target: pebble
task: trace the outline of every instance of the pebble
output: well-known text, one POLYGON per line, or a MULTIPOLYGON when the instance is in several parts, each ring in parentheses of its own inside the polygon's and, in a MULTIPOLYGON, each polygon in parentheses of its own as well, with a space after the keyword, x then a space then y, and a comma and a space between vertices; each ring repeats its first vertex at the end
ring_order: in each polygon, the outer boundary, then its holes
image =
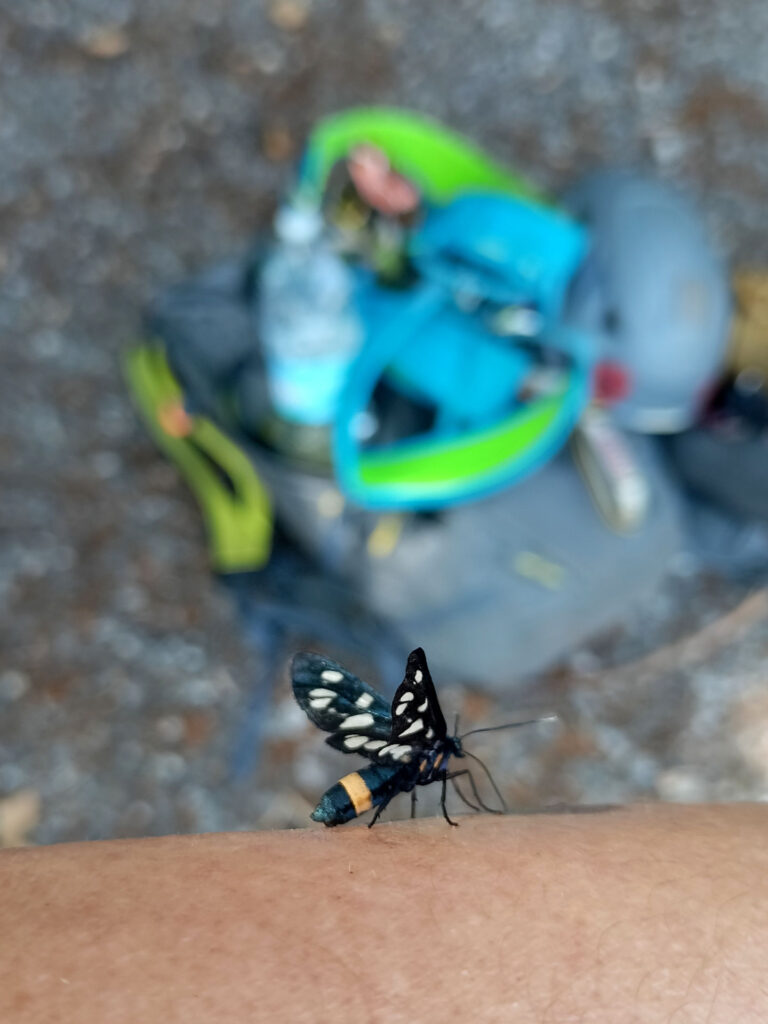
POLYGON ((32 789, 24 789, 16 792, 10 796, 0 800, 0 847, 15 847, 27 845, 29 835, 38 825, 41 812, 41 801, 39 791, 32 789))
POLYGON ((276 27, 289 32, 296 32, 304 28, 309 18, 310 4, 304 0, 273 0, 268 9, 268 16, 270 20, 276 27))
POLYGON ((174 744, 178 743, 184 738, 185 732, 185 727, 183 719, 177 715, 167 715, 158 719, 155 724, 155 730, 158 737, 163 743, 174 744))
POLYGON ((276 739, 294 739, 307 732, 307 720, 306 716, 294 699, 290 697, 278 703, 270 715, 269 726, 269 737, 276 739))
POLYGON ((144 835, 155 818, 155 810, 149 802, 138 800, 129 804, 116 821, 116 834, 121 835, 144 835))
POLYGON ((153 778, 160 784, 173 784, 182 780, 186 772, 186 761, 182 756, 176 753, 158 753, 153 756, 150 763, 150 770, 153 778))
POLYGON ((286 54, 280 45, 270 39, 262 39, 253 47, 252 54, 253 62, 257 69, 266 75, 272 76, 282 70, 286 61, 286 54))
POLYGON ((209 707, 216 703, 218 698, 218 691, 216 686, 210 679, 202 678, 186 679, 179 683, 177 689, 179 701, 187 707, 204 708, 209 707))
POLYGON ((109 451, 102 451, 94 454, 90 459, 90 464, 93 471, 98 478, 102 480, 109 480, 115 478, 120 473, 122 466, 121 459, 117 453, 109 451))
POLYGON ((25 696, 29 689, 30 683, 28 676, 23 672, 13 669, 7 669, 0 674, 0 700, 5 700, 11 702, 16 701, 25 696))
POLYGON ((657 164, 663 167, 679 161, 685 153, 687 148, 687 140, 683 133, 670 126, 663 128, 657 129, 652 132, 650 138, 652 154, 657 164))
POLYGON ((613 26, 603 26, 592 36, 590 47, 590 53, 594 60, 601 63, 610 61, 617 56, 620 48, 620 34, 613 26))
POLYGON ((0 764, 0 793, 11 793, 23 786, 27 781, 27 773, 20 765, 12 763, 0 764))
POLYGON ((293 767, 293 777, 298 788, 309 793, 317 792, 319 797, 320 792, 329 784, 330 775, 327 764, 316 752, 306 751, 295 759, 293 767))
POLYGON ((671 768, 661 772, 656 778, 655 789, 660 799, 670 802, 687 803, 694 803, 703 802, 707 797, 707 787, 694 769, 671 768))
POLYGON ((183 817, 190 831, 199 832, 208 832, 221 830, 227 824, 224 816, 223 809, 203 787, 194 785, 185 785, 181 791, 175 803, 176 808, 183 817))
POLYGON ((146 753, 145 749, 142 744, 135 740, 131 739, 121 741, 116 749, 114 762, 117 770, 120 776, 130 776, 136 768, 144 762, 146 753))
POLYGON ((264 130, 262 142, 263 151, 268 160, 275 162, 283 162, 292 158, 296 152, 296 144, 289 130, 282 126, 271 126, 264 130))
POLYGON ((146 592, 142 588, 132 584, 123 584, 117 591, 114 604, 116 609, 128 613, 135 613, 146 607, 147 601, 147 597, 146 592))
POLYGON ((112 60, 125 54, 130 48, 130 39, 127 33, 119 26, 103 26, 88 31, 81 40, 81 46, 84 52, 90 56, 103 60, 112 60))

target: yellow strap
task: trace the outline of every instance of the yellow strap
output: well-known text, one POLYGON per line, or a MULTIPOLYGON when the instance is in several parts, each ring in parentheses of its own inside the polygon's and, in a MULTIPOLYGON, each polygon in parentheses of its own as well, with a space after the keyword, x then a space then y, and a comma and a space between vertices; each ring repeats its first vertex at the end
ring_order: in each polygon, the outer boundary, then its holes
POLYGON ((750 270, 738 270, 733 277, 733 285, 736 303, 729 354, 729 361, 732 369, 735 373, 748 368, 758 370, 768 377, 768 272, 764 270, 750 270))

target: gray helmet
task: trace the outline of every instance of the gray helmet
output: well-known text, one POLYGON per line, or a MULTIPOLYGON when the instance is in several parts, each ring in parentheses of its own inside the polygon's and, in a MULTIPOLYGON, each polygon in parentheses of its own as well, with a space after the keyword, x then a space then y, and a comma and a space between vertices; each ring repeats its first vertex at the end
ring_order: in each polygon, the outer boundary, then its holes
POLYGON ((725 267, 708 238, 701 218, 691 202, 668 184, 633 172, 608 170, 590 173, 565 195, 565 205, 591 230, 591 249, 574 282, 566 308, 566 318, 599 338, 601 359, 621 366, 627 376, 625 396, 614 405, 615 418, 628 429, 651 433, 670 433, 685 429, 697 420, 701 406, 720 376, 726 348, 730 315, 730 296, 725 267))

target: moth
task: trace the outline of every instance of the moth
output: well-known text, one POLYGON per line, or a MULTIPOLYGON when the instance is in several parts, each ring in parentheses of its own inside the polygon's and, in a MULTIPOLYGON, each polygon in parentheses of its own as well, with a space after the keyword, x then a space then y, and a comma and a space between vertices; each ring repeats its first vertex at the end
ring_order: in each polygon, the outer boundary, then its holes
MULTIPOLYGON (((449 735, 423 649, 417 647, 408 657, 404 676, 390 707, 380 693, 335 662, 315 653, 301 652, 294 656, 291 667, 293 691, 297 702, 314 724, 331 734, 326 741, 331 747, 349 753, 357 753, 369 760, 369 766, 344 776, 325 793, 310 817, 330 827, 342 824, 375 807, 375 812, 368 828, 373 826, 393 797, 402 792, 411 792, 411 817, 415 817, 415 787, 439 782, 442 786, 441 807, 446 821, 453 826, 459 824, 450 818, 446 805, 447 782, 451 782, 462 801, 474 810, 504 813, 483 803, 469 768, 451 770, 450 759, 473 758, 483 767, 503 808, 507 810, 502 796, 484 764, 462 746, 465 736, 449 735), (469 801, 455 782, 465 777, 477 803, 469 801)), ((470 731, 476 733, 531 723, 518 722, 508 725, 470 731)))

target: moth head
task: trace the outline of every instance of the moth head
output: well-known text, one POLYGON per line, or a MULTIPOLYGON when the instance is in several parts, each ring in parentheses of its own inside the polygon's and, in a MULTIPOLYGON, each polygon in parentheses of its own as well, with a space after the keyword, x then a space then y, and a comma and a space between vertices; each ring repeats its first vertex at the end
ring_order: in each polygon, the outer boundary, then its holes
POLYGON ((451 756, 461 758, 466 756, 460 737, 454 735, 446 738, 446 742, 448 747, 448 751, 451 756))

